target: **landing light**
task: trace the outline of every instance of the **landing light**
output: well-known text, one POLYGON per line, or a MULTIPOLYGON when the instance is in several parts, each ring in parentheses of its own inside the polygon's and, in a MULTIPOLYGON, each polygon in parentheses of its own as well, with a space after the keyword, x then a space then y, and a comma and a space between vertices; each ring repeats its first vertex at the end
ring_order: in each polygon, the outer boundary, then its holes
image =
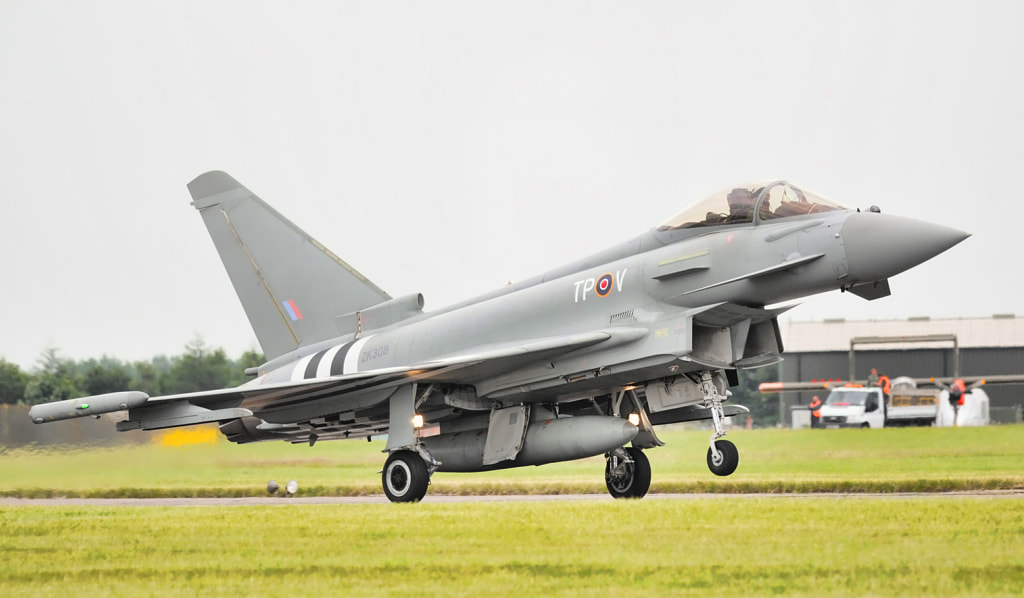
POLYGON ((640 420, 639 414, 635 413, 630 413, 628 416, 628 422, 635 426, 639 426, 640 420))
POLYGON ((413 417, 412 421, 414 429, 421 429, 424 425, 424 420, 423 415, 417 414, 413 417))

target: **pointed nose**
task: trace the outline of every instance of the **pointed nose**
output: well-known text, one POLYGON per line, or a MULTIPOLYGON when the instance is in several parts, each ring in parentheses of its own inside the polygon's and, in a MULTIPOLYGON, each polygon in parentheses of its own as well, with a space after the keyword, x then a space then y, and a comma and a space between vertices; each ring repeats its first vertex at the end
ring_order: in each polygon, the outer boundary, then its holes
POLYGON ((843 223, 842 236, 849 268, 849 279, 854 282, 863 282, 880 280, 907 270, 941 253, 969 237, 969 233, 940 225, 892 215, 876 213, 854 213, 843 223))

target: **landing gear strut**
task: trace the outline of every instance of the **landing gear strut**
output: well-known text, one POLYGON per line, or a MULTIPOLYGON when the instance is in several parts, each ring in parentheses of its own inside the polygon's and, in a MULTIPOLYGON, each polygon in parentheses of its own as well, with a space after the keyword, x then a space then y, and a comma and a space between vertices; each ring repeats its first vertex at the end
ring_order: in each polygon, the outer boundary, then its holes
POLYGON ((612 450, 608 455, 605 474, 607 490, 615 498, 643 498, 649 489, 651 480, 651 469, 649 461, 645 454, 639 448, 629 447, 612 450))
POLYGON ((704 406, 710 409, 714 426, 714 432, 710 438, 707 459, 708 466, 711 472, 719 476, 727 476, 733 473, 738 465, 738 450, 732 442, 725 440, 718 440, 726 435, 724 427, 724 415, 722 405, 723 398, 719 393, 711 372, 705 371, 701 373, 700 389, 704 396, 704 406))
POLYGON ((429 391, 429 387, 417 401, 417 384, 398 387, 390 398, 390 417, 388 442, 385 450, 389 455, 382 472, 382 484, 384 492, 391 502, 419 502, 425 495, 432 475, 440 464, 421 443, 413 423, 416 408, 429 391))

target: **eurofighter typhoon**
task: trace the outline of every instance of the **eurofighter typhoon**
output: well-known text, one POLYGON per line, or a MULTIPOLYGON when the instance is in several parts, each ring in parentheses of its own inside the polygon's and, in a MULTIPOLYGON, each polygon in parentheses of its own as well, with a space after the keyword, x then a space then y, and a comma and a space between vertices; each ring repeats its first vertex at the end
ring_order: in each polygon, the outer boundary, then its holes
POLYGON ((444 309, 426 312, 421 294, 392 297, 224 172, 214 171, 200 176, 187 185, 268 361, 248 371, 255 379, 235 388, 153 397, 134 390, 35 405, 29 413, 35 424, 126 410, 117 430, 149 430, 216 422, 227 439, 239 443, 277 440, 298 443, 388 435, 381 485, 391 502, 422 500, 435 472, 476 472, 606 455, 606 487, 614 497, 643 497, 649 489, 652 471, 644 450, 663 446, 655 431, 658 425, 707 419, 714 423, 706 459, 711 472, 724 477, 737 469, 738 450, 725 436, 724 418, 749 411, 726 402, 740 370, 779 363, 783 347, 777 319, 780 303, 838 288, 872 300, 889 294, 888 278, 935 256, 970 236, 952 228, 879 212, 878 207, 857 211, 784 181, 743 184, 714 193, 639 236, 584 259, 444 309))

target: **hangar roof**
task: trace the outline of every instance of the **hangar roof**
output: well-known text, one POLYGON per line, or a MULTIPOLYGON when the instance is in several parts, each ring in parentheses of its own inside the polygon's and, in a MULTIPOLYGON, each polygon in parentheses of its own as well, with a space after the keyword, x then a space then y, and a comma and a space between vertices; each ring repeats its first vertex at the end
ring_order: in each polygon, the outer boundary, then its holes
MULTIPOLYGON (((949 319, 912 318, 907 320, 879 320, 857 321, 836 320, 814 321, 779 321, 785 351, 789 353, 800 352, 849 351, 851 339, 855 337, 888 337, 897 336, 956 335, 958 347, 1024 347, 1024 318, 1011 315, 998 315, 994 317, 949 319)), ((933 347, 950 347, 950 342, 940 343, 896 343, 880 345, 858 345, 858 351, 865 350, 917 349, 933 347)))

